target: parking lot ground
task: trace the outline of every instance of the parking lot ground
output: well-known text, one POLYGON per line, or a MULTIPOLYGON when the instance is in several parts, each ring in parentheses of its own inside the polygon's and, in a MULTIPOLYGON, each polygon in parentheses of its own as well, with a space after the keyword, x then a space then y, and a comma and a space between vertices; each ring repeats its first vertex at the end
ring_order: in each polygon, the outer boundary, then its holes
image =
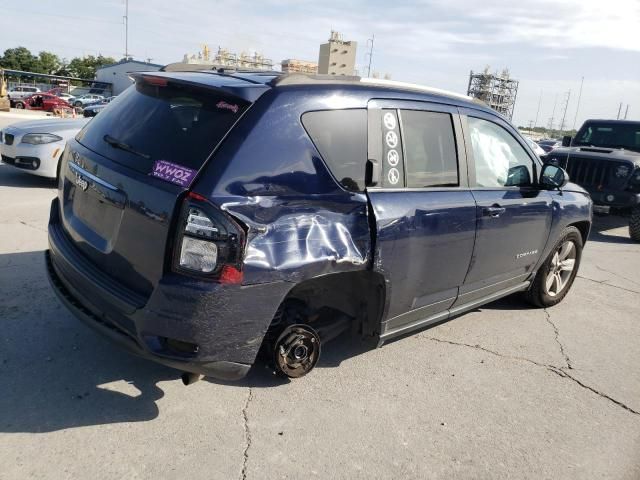
POLYGON ((317 369, 307 377, 291 382, 275 379, 265 368, 255 368, 246 380, 236 383, 202 381, 184 388, 178 372, 129 355, 82 325, 61 306, 48 285, 43 262, 50 199, 55 195, 55 183, 0 165, 0 479, 129 478, 247 479, 274 478, 487 478, 575 479, 580 478, 640 479, 640 245, 629 241, 624 221, 615 217, 598 217, 574 288, 562 304, 545 310, 529 308, 517 298, 508 298, 374 350, 346 338, 327 345, 317 369))

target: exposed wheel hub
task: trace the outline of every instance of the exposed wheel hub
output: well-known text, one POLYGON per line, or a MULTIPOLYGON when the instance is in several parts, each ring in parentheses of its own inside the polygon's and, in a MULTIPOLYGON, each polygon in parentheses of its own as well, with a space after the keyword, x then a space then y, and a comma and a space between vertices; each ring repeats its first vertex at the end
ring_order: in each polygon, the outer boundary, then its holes
POLYGON ((291 378, 297 378, 305 375, 311 371, 315 366, 320 356, 320 339, 317 333, 314 329, 307 325, 298 324, 286 327, 280 335, 275 343, 274 353, 274 362, 278 372, 291 378))

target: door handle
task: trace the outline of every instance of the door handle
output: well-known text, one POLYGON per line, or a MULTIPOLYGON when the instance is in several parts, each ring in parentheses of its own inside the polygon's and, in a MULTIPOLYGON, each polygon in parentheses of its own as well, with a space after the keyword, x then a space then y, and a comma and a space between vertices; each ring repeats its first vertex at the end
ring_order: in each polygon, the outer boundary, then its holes
POLYGON ((499 206, 498 204, 495 204, 490 207, 484 207, 482 211, 483 216, 488 216, 494 218, 498 217, 507 210, 505 209, 507 208, 499 206))

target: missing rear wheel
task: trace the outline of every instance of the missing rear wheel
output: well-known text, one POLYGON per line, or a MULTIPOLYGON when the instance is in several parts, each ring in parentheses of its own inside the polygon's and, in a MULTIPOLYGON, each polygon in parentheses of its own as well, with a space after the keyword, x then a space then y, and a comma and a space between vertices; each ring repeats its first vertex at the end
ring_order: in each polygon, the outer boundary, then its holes
POLYGON ((299 378, 309 373, 315 366, 319 358, 321 349, 320 338, 317 332, 308 325, 296 324, 285 328, 279 336, 274 344, 273 351, 273 363, 276 369, 276 373, 291 378, 299 378))

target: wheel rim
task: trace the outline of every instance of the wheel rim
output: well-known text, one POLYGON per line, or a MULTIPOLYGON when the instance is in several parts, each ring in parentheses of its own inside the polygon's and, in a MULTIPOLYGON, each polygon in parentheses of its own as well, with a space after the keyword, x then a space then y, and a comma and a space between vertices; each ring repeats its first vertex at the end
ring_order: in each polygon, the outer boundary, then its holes
POLYGON ((555 297, 561 294, 567 287, 575 268, 576 256, 577 250, 573 241, 567 240, 554 252, 545 282, 545 291, 550 297, 555 297))

